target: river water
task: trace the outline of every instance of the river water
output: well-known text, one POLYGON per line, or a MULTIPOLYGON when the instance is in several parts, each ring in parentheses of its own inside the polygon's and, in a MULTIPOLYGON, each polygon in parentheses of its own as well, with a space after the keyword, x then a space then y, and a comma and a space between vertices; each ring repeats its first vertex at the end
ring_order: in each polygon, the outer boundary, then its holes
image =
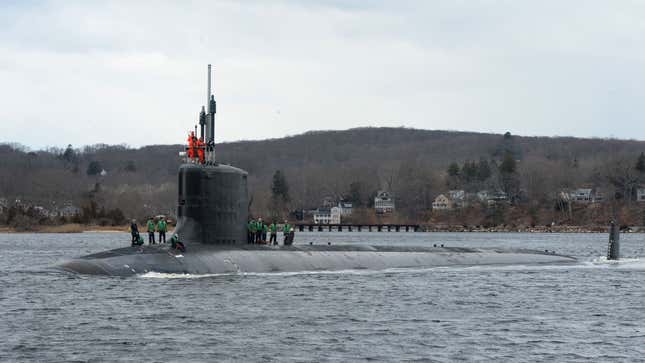
POLYGON ((606 234, 386 233, 324 232, 298 234, 296 243, 356 243, 421 245, 526 247, 573 255, 581 262, 565 266, 499 266, 438 268, 411 270, 287 273, 204 276, 182 276, 151 273, 129 278, 80 276, 54 271, 48 267, 69 258, 127 245, 130 237, 124 233, 41 234, 0 234, 0 361, 130 361, 137 362, 242 361, 454 361, 458 360, 509 361, 645 361, 645 234, 621 235, 621 251, 628 259, 615 265, 598 258, 606 253, 606 234))

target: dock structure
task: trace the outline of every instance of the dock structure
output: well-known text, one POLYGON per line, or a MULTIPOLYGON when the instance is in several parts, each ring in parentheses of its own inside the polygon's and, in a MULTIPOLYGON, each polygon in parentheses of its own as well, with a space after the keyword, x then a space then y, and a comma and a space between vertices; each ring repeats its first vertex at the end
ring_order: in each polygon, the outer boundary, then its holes
POLYGON ((360 232, 364 231, 391 232, 416 232, 421 231, 420 225, 416 224, 324 224, 304 223, 294 224, 298 231, 303 232, 307 231, 312 232, 316 231, 320 232, 327 231, 331 232, 336 231, 340 232, 345 231, 351 232, 356 231, 360 232))

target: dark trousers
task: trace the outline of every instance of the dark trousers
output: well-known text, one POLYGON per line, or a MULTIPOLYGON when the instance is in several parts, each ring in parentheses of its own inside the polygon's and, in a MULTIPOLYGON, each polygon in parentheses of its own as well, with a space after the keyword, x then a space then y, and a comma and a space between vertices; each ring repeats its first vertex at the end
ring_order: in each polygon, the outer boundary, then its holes
POLYGON ((277 244, 277 234, 273 232, 270 235, 270 241, 268 242, 274 242, 272 243, 277 244))
POLYGON ((166 232, 164 231, 159 231, 159 243, 162 243, 162 239, 164 244, 165 242, 166 244, 166 235, 165 237, 166 232))
POLYGON ((261 241, 262 233, 263 232, 258 231, 257 233, 256 231, 256 236, 255 240, 256 242, 260 242, 261 241))
POLYGON ((132 241, 133 243, 138 241, 138 236, 140 235, 136 232, 132 232, 131 235, 132 233, 132 241))
POLYGON ((155 244, 155 236, 154 232, 148 232, 149 245, 150 244, 155 244))
POLYGON ((262 232, 262 238, 261 236, 262 241, 266 241, 267 234, 265 233, 267 232, 262 232))
POLYGON ((254 233, 252 231, 248 231, 247 234, 247 243, 251 244, 252 243, 254 242, 254 233))

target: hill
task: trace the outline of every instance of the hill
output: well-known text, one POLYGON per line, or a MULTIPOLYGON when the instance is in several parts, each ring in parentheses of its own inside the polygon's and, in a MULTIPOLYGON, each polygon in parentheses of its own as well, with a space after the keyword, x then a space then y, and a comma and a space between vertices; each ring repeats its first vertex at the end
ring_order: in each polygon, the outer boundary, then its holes
MULTIPOLYGON (((248 170, 253 213, 267 215, 271 207, 271 180, 276 170, 282 170, 289 185, 290 209, 305 209, 319 207, 324 199, 351 199, 356 206, 368 208, 377 190, 389 190, 396 196, 397 212, 392 218, 425 222, 476 223, 490 220, 491 211, 485 208, 475 213, 471 207, 450 213, 429 213, 435 196, 457 188, 472 193, 484 190, 505 192, 509 199, 507 215, 497 221, 508 224, 511 213, 519 213, 514 220, 530 218, 529 224, 547 224, 550 220, 573 223, 592 223, 606 217, 616 189, 621 202, 633 210, 632 195, 643 178, 635 166, 645 147, 644 141, 608 139, 584 139, 568 137, 533 137, 465 132, 423 130, 403 128, 357 128, 343 131, 316 131, 278 139, 221 143, 216 146, 217 160, 248 170), (576 216, 575 207, 564 214, 554 210, 562 207, 560 191, 583 187, 609 191, 600 213, 590 216, 587 207, 576 216)), ((48 210, 59 210, 65 205, 94 207, 96 216, 118 208, 127 217, 141 217, 157 213, 173 214, 176 200, 176 170, 181 161, 178 155, 183 145, 154 145, 138 148, 124 146, 96 145, 74 148, 31 151, 17 144, 1 144, 0 149, 0 196, 5 210, 17 200, 29 205, 39 205, 48 210)), ((628 218, 638 218, 638 211, 629 213, 628 218)), ((361 218, 375 218, 368 213, 361 218)))

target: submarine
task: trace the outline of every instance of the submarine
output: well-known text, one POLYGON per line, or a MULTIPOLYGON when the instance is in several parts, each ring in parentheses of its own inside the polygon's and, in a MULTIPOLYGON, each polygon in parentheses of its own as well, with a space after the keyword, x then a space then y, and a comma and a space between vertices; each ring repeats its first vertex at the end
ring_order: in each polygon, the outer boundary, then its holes
POLYGON ((202 106, 199 116, 200 136, 197 140, 197 125, 189 138, 189 145, 178 171, 177 223, 174 233, 186 247, 184 251, 172 247, 168 244, 124 247, 68 260, 55 267, 61 270, 73 273, 95 275, 128 276, 152 272, 178 274, 222 274, 323 271, 364 270, 380 270, 406 268, 425 268, 453 266, 533 264, 563 264, 576 262, 575 258, 553 252, 524 249, 481 248, 421 246, 321 245, 302 244, 278 245, 247 244, 247 225, 249 214, 249 200, 247 188, 247 172, 238 168, 216 162, 214 148, 214 132, 216 108, 215 98, 211 91, 211 65, 208 66, 206 107, 202 106))

